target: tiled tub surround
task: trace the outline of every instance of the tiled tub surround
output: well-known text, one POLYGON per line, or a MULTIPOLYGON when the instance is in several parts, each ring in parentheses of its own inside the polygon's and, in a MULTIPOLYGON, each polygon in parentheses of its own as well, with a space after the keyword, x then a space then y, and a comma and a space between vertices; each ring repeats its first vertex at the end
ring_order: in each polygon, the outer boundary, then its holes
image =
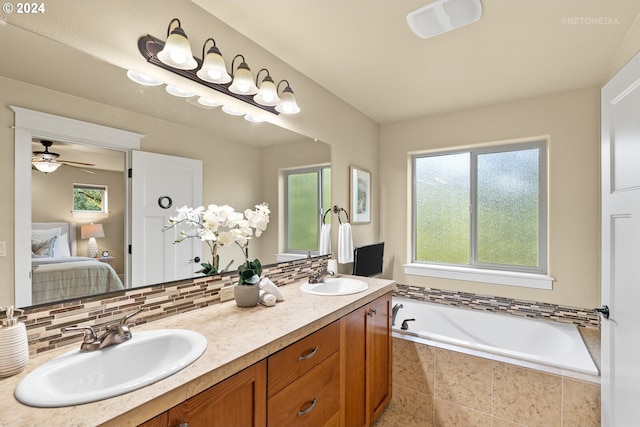
MULTIPOLYGON (((139 314, 131 320, 130 325, 138 325, 220 303, 220 288, 234 284, 238 281, 237 273, 230 273, 215 276, 211 276, 134 289, 116 293, 113 296, 72 300, 66 302, 27 309, 19 319, 26 324, 30 354, 36 354, 82 340, 82 334, 63 334, 59 331, 62 327, 80 324, 94 327, 98 330, 103 330, 106 325, 118 321, 124 314, 139 308, 146 308, 145 312, 139 314)), ((264 268, 263 277, 268 277, 278 286, 296 282, 326 266, 329 256, 324 256, 271 265, 264 268)))
POLYGON ((579 308, 552 304, 476 294, 463 292, 449 291, 432 288, 426 288, 402 284, 398 284, 395 295, 425 301, 487 311, 491 311, 514 315, 568 323, 586 328, 599 329, 599 316, 595 314, 588 308, 579 308))
MULTIPOLYGON (((393 397, 391 403, 376 423, 375 427, 568 427, 600 427, 600 390, 599 377, 577 374, 449 345, 409 336, 398 337, 394 332, 393 345, 393 397)), ((394 294, 419 300, 500 312, 577 324, 594 360, 599 369, 600 338, 597 318, 585 310, 456 292, 402 285, 397 285, 394 294)))
POLYGON ((515 365, 473 354, 466 354, 439 346, 428 345, 416 340, 393 337, 393 399, 376 423, 375 427, 556 427, 600 427, 600 388, 599 384, 515 365))
POLYGON ((152 385, 123 395, 100 401, 72 407, 60 408, 33 408, 21 404, 13 397, 13 391, 21 379, 38 366, 67 351, 77 348, 77 343, 32 356, 24 372, 14 376, 0 380, 0 427, 34 426, 53 426, 72 425, 77 427, 110 426, 135 426, 203 391, 255 363, 393 290, 394 282, 388 280, 363 278, 369 285, 369 289, 358 294, 332 297, 309 295, 300 290, 301 280, 281 287, 285 300, 272 307, 239 308, 232 301, 213 305, 157 320, 147 324, 137 325, 131 330, 135 338, 136 331, 169 328, 184 328, 202 333, 208 339, 208 347, 200 358, 184 369, 171 376, 152 385))

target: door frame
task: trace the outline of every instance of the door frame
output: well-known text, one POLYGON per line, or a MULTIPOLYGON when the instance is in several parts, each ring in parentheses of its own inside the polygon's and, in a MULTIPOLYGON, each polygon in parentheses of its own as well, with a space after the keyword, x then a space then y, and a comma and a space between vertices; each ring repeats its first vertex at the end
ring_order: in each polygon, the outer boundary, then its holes
MULTIPOLYGON (((128 131, 10 105, 10 109, 14 111, 14 146, 15 152, 14 169, 14 302, 16 307, 24 307, 32 305, 31 262, 31 254, 30 239, 24 238, 31 233, 31 162, 32 150, 31 145, 34 138, 55 140, 69 143, 87 145, 125 152, 125 171, 129 169, 131 160, 131 150, 140 149, 140 142, 145 135, 128 131)), ((130 238, 130 183, 126 179, 125 196, 125 250, 130 238)), ((128 255, 125 259, 125 287, 129 288, 130 262, 128 255)))

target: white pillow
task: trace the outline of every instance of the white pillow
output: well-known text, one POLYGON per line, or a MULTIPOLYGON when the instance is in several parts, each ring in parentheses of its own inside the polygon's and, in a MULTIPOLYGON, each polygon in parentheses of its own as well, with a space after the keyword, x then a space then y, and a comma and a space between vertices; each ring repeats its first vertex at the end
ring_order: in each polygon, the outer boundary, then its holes
POLYGON ((55 243, 51 257, 57 257, 58 242, 60 239, 61 230, 60 226, 55 228, 47 229, 32 229, 32 234, 31 238, 37 240, 43 240, 51 237, 56 236, 55 243))
POLYGON ((69 240, 68 233, 64 232, 66 233, 62 233, 58 239, 56 239, 55 253, 55 257, 71 257, 69 245, 69 240))

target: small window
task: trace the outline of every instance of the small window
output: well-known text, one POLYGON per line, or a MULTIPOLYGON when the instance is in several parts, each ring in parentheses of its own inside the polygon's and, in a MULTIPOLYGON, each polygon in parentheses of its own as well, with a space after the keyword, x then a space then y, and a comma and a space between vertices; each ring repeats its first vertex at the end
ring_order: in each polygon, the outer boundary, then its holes
MULTIPOLYGON (((286 215, 286 244, 285 253, 308 253, 317 254, 319 250, 319 237, 323 213, 330 207, 331 179, 331 170, 329 166, 290 170, 285 173, 286 215)), ((330 222, 330 215, 326 215, 326 222, 330 222)))
POLYGON ((73 183, 73 217, 83 217, 108 216, 108 187, 103 185, 81 184, 73 183))

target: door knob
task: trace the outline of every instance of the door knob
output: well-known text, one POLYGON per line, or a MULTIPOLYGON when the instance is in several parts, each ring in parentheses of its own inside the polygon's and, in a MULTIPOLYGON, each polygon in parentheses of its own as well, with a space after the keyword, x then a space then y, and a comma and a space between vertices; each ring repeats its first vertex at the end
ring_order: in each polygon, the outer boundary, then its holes
POLYGON ((190 262, 197 263, 199 263, 201 260, 201 258, 197 256, 195 257, 194 258, 190 260, 190 262))
POLYGON ((596 314, 600 314, 603 318, 608 319, 610 314, 609 307, 606 305, 602 305, 602 307, 600 308, 595 308, 591 311, 596 314))

